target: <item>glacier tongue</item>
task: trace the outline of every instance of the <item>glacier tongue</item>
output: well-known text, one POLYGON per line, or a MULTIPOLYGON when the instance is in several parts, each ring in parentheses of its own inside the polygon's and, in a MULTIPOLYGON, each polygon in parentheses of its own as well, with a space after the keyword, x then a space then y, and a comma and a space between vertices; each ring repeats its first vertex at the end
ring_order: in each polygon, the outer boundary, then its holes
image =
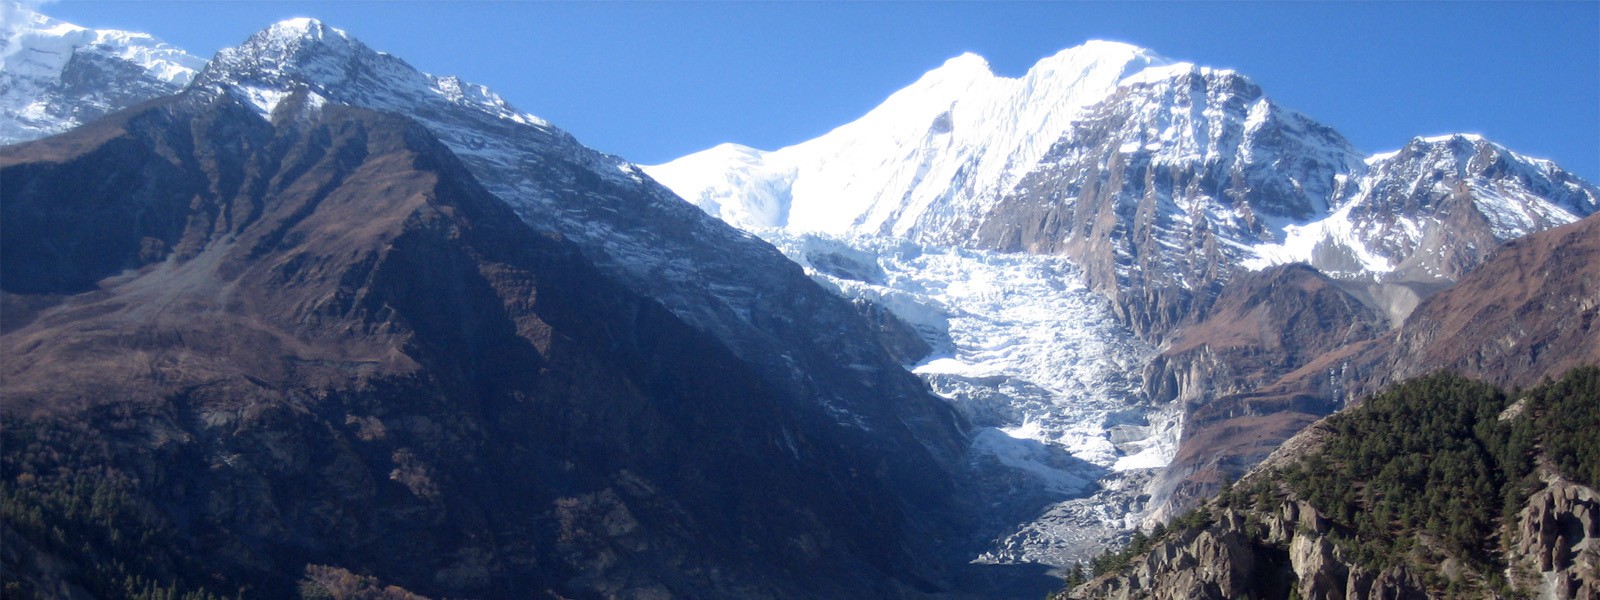
POLYGON ((807 269, 808 273, 845 296, 875 302, 906 322, 934 348, 933 354, 908 367, 964 412, 976 427, 969 466, 992 503, 1027 505, 1014 514, 996 515, 994 545, 980 556, 986 562, 1039 561, 1059 565, 1086 558, 1142 518, 1141 495, 1150 470, 1168 465, 1176 452, 1179 430, 1178 411, 1147 402, 1139 376, 1156 351, 1115 319, 1107 300, 1085 286, 1081 270, 1061 257, 1002 253, 932 245, 875 236, 833 236, 764 229, 757 233, 807 269), (1122 506, 1114 517, 1102 522, 1081 507, 1090 500, 1122 506))

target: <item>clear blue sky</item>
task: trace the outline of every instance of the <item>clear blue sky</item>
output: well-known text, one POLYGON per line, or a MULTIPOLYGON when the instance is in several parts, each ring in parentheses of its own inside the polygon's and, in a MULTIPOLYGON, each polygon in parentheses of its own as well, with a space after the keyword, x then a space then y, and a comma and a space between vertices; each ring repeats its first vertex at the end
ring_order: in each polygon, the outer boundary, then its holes
POLYGON ((1340 130, 1365 152, 1396 149, 1412 136, 1459 132, 1482 133, 1524 154, 1551 158, 1592 182, 1600 182, 1600 2, 1324 2, 1267 3, 1071 2, 872 2, 868 3, 363 1, 330 2, 65 0, 44 5, 41 11, 82 25, 144 30, 202 56, 234 44, 278 18, 315 16, 432 74, 452 74, 489 86, 520 108, 550 120, 591 146, 649 165, 729 140, 769 150, 813 137, 863 114, 890 93, 963 51, 980 53, 1002 75, 1020 75, 1036 60, 1089 39, 1109 39, 1141 45, 1171 58, 1239 70, 1257 81, 1276 100, 1340 130))

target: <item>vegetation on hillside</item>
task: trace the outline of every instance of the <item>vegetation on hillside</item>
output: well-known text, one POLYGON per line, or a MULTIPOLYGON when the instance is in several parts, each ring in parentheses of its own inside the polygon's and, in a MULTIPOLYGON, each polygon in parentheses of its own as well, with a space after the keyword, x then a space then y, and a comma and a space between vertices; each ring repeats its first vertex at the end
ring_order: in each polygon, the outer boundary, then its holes
MULTIPOLYGON (((1600 479, 1600 367, 1584 367, 1523 393, 1506 394, 1490 385, 1443 373, 1408 381, 1374 396, 1360 406, 1328 418, 1323 425, 1329 431, 1318 451, 1239 486, 1228 486, 1208 507, 1272 511, 1283 492, 1311 503, 1333 523, 1330 539, 1358 564, 1376 570, 1404 564, 1436 564, 1452 558, 1487 579, 1481 583, 1506 594, 1506 527, 1541 484, 1534 471, 1542 456, 1565 478, 1593 488, 1600 479)), ((1168 534, 1209 525, 1207 507, 1187 514, 1149 536, 1139 533, 1127 545, 1092 560, 1090 576, 1121 570, 1168 534)), ((1458 594, 1474 584, 1465 580, 1447 581, 1434 577, 1428 583, 1458 594)))
POLYGON ((81 434, 64 426, 7 419, 3 429, 4 460, 0 464, 0 522, 5 529, 7 554, 30 564, 11 564, 10 556, 0 574, 0 596, 9 599, 61 597, 70 586, 98 598, 122 598, 134 600, 221 600, 224 596, 210 589, 217 583, 174 560, 173 550, 179 546, 176 534, 159 512, 142 500, 132 479, 109 467, 97 452, 71 441, 81 434), (57 581, 27 581, 19 575, 19 570, 51 574, 57 581))

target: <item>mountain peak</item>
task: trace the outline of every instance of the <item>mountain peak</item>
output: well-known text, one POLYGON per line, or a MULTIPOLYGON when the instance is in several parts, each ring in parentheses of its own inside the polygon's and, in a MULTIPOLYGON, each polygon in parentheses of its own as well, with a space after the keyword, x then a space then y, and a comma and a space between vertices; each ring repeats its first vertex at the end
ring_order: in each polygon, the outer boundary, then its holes
POLYGON ((1029 78, 1057 78, 1077 79, 1094 72, 1114 68, 1120 70, 1122 77, 1132 75, 1150 67, 1172 64, 1169 60, 1147 49, 1127 43, 1101 40, 1089 40, 1080 45, 1062 50, 1037 62, 1028 72, 1029 78))
POLYGON ((1458 140, 1469 142, 1476 142, 1485 140, 1483 135, 1472 133, 1453 133, 1449 134, 1432 136, 1419 136, 1413 139, 1416 142, 1429 143, 1437 143, 1452 142, 1458 140))
POLYGON ((1123 42, 1104 40, 1088 40, 1077 46, 1065 49, 1052 56, 1040 61, 1040 63, 1049 63, 1069 56, 1076 57, 1094 57, 1106 60, 1118 60, 1123 61, 1140 60, 1152 66, 1168 64, 1172 61, 1147 48, 1123 42))
POLYGON ((549 127, 542 119, 520 112, 488 88, 452 77, 436 77, 423 73, 396 56, 374 50, 350 34, 316 19, 302 17, 280 21, 253 35, 238 47, 221 50, 198 78, 195 87, 231 95, 254 106, 264 116, 270 116, 279 101, 302 89, 330 102, 415 115, 427 104, 438 110, 451 106, 521 124, 549 127))
POLYGON ((275 22, 254 36, 267 40, 280 40, 280 42, 296 42, 303 43, 334 42, 344 45, 351 42, 360 43, 338 27, 331 27, 318 19, 307 18, 307 15, 275 22))
POLYGON ((81 51, 102 53, 112 58, 134 64, 158 80, 178 85, 186 84, 205 62, 146 33, 104 29, 92 29, 50 17, 11 1, 0 1, 0 71, 12 76, 31 77, 57 77, 73 55, 81 51))
POLYGON ((965 52, 949 59, 934 71, 974 72, 992 76, 992 69, 987 59, 982 56, 972 52, 965 52))
MULTIPOLYGON (((221 50, 198 78, 197 87, 228 93, 252 105, 264 116, 270 115, 278 103, 293 92, 304 90, 336 102, 385 109, 395 109, 426 94, 441 92, 440 85, 398 58, 373 50, 346 32, 312 18, 298 17, 277 22, 254 34, 238 47, 221 50)), ((451 89, 464 96, 466 89, 458 81, 451 89)))
POLYGON ((315 37, 319 38, 331 32, 342 37, 348 37, 344 31, 329 27, 318 19, 306 17, 297 17, 280 21, 270 26, 268 30, 279 34, 298 37, 315 37))
POLYGON ((235 50, 255 57, 259 61, 279 61, 289 65, 320 58, 316 55, 329 54, 343 55, 376 53, 343 30, 329 26, 316 18, 298 17, 276 22, 248 38, 245 43, 235 50))
POLYGON ((926 72, 906 90, 916 90, 911 94, 921 97, 930 90, 945 89, 950 91, 938 95, 943 99, 937 101, 947 103, 952 99, 946 96, 960 95, 960 91, 996 78, 987 59, 973 52, 965 52, 947 60, 938 67, 926 72))

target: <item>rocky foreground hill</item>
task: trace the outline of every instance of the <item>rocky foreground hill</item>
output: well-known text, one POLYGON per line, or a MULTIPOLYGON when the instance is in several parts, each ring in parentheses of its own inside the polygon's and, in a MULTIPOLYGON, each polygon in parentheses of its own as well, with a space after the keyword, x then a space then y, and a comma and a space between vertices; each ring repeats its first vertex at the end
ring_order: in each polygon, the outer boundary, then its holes
POLYGON ((1570 599, 1600 596, 1600 450, 1600 369, 1588 366, 1528 391, 1509 394, 1483 383, 1443 374, 1411 380, 1306 430, 1216 498, 1126 548, 1094 560, 1092 577, 1060 595, 1072 598, 1497 598, 1528 597, 1570 599))

